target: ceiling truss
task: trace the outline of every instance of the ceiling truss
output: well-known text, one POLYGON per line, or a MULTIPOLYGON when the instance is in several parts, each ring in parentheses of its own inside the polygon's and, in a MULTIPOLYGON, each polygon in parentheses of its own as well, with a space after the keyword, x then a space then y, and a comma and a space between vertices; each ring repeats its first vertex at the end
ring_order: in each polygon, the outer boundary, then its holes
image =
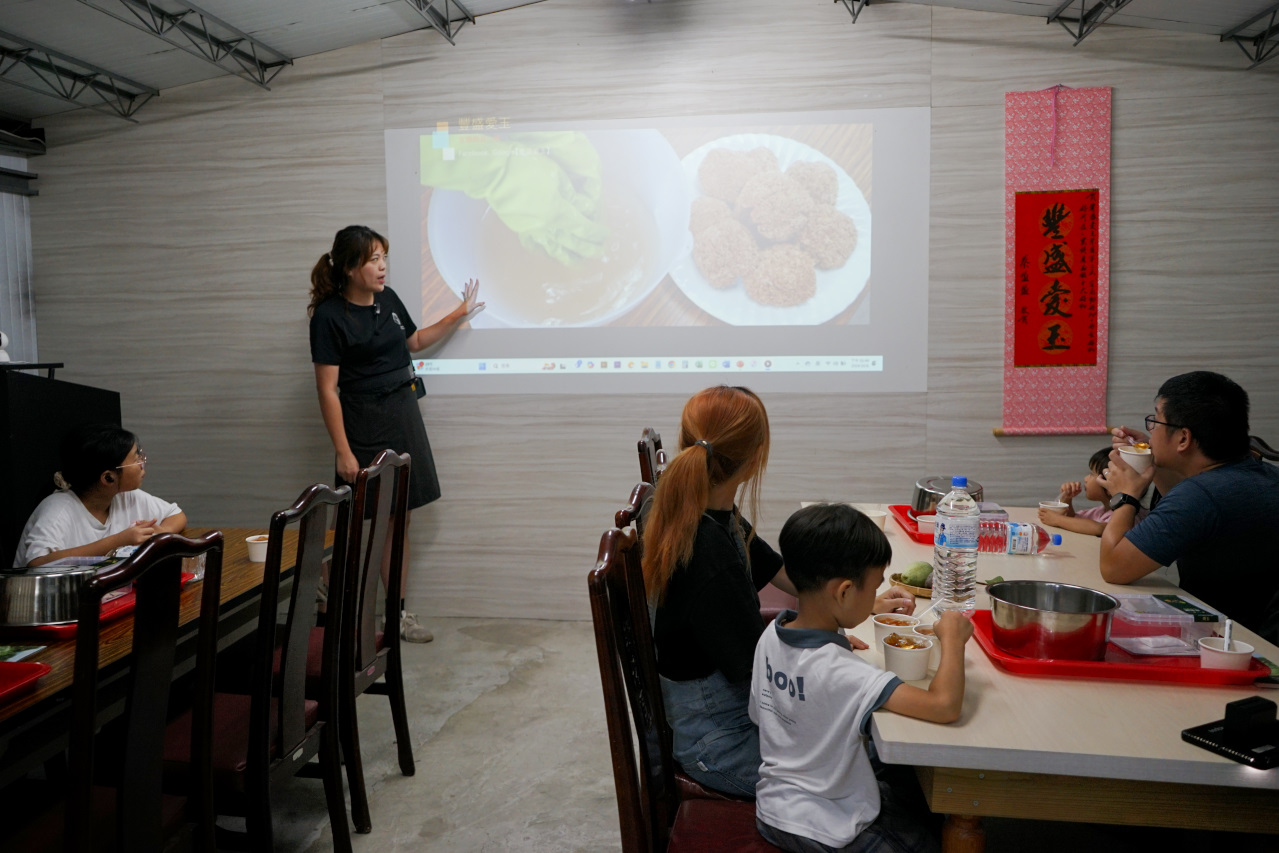
POLYGON ((159 95, 159 91, 86 62, 66 55, 12 34, 0 31, 0 81, 80 106, 111 113, 133 122, 133 114, 152 98, 159 95), (18 79, 15 73, 19 69, 29 70, 35 79, 18 79))
POLYGON ((1122 8, 1132 0, 1099 0, 1089 7, 1087 0, 1066 0, 1046 18, 1048 23, 1057 22, 1074 37, 1074 46, 1078 44, 1122 8), (1068 14, 1071 6, 1078 6, 1078 10, 1073 17, 1068 14))
POLYGON ((451 44, 455 46, 455 37, 466 23, 475 24, 475 16, 458 0, 404 0, 407 4, 422 16, 425 21, 451 44), (454 18, 453 10, 461 13, 461 18, 454 18))
POLYGON ((852 19, 852 23, 856 23, 859 15, 869 2, 869 0, 834 0, 834 2, 842 3, 850 13, 852 19))
POLYGON ((1221 36, 1222 41, 1233 41, 1252 62, 1248 69, 1254 68, 1274 55, 1279 46, 1279 2, 1251 19, 1228 31, 1221 36), (1251 35, 1242 35, 1243 31, 1260 22, 1264 22, 1262 30, 1258 33, 1251 35))
POLYGON ((277 51, 185 0, 166 0, 164 8, 154 0, 78 0, 83 4, 142 31, 147 32, 182 50, 268 90, 268 84, 284 67, 292 64, 292 59, 277 51))

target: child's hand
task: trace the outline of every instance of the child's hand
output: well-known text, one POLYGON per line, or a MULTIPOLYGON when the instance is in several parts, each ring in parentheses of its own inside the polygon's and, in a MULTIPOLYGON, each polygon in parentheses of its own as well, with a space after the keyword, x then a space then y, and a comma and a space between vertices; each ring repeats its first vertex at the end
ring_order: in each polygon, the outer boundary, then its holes
POLYGON ((1064 512, 1046 509, 1041 507, 1038 511, 1038 518, 1042 524, 1054 527, 1061 527, 1061 521, 1067 517, 1064 512))
POLYGON ((914 613, 916 603, 914 595, 902 588, 894 585, 877 597, 872 608, 873 614, 900 613, 908 615, 914 613))
POLYGON ((1069 504, 1073 502, 1073 499, 1081 494, 1083 490, 1083 484, 1079 481, 1070 481, 1062 484, 1060 488, 1060 495, 1059 499, 1069 504))
POLYGON ((973 634, 973 626, 970 620, 958 611, 945 611, 935 624, 935 634, 942 644, 943 649, 953 645, 963 646, 973 634))

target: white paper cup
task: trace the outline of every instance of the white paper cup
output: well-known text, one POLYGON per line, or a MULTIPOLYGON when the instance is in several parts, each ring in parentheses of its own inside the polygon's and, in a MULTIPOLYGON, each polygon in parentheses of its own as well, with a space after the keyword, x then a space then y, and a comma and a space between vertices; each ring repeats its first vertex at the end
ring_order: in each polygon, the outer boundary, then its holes
POLYGON ((919 623, 919 618, 898 613, 878 614, 873 619, 875 643, 882 644, 883 638, 892 633, 909 633, 913 627, 919 623), (879 620, 892 620, 900 624, 885 624, 879 620))
POLYGON ((915 520, 918 528, 922 529, 926 526, 931 527, 935 524, 936 518, 934 514, 928 514, 926 515, 919 515, 915 517, 915 520))
POLYGON ((1232 640, 1231 651, 1225 651, 1225 641, 1223 637, 1210 636, 1198 639, 1201 667, 1206 668, 1234 670, 1244 670, 1250 667, 1254 646, 1237 640, 1232 640))
POLYGON ((940 662, 940 643, 933 632, 935 623, 931 623, 927 625, 917 625, 910 631, 914 634, 933 643, 930 653, 928 665, 929 669, 936 670, 940 662))
POLYGON ((268 542, 269 537, 264 534, 247 537, 246 541, 248 553, 248 558, 250 562, 265 562, 268 542))
POLYGON ((1142 451, 1137 450, 1129 446, 1120 446, 1119 451, 1124 462, 1138 472, 1143 472, 1150 468, 1153 461, 1153 455, 1149 449, 1142 451))
POLYGON ((1051 501, 1039 501, 1039 508, 1058 512, 1063 511, 1067 508, 1068 504, 1065 502, 1053 500, 1051 501))
POLYGON ((919 637, 911 633, 901 634, 926 643, 925 648, 911 649, 902 649, 889 644, 885 641, 880 641, 880 646, 884 656, 885 669, 894 673, 903 681, 916 681, 926 677, 931 654, 935 641, 919 637))
POLYGON ((885 528, 885 524, 888 513, 881 510, 866 509, 861 511, 882 530, 885 528))

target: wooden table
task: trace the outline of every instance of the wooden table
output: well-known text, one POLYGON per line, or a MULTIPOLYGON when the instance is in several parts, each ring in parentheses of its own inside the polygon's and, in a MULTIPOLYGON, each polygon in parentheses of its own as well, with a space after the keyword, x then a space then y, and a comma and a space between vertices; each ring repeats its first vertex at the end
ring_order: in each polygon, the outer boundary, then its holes
MULTIPOLYGON (((73 677, 75 640, 71 639, 52 644, 26 660, 40 661, 51 665, 52 671, 40 679, 34 691, 0 705, 0 787, 10 783, 66 748, 70 714, 70 688, 73 677)), ((225 648, 256 630, 264 564, 249 562, 245 538, 250 535, 268 532, 264 529, 222 528, 224 539, 223 570, 219 624, 219 649, 225 648)), ((125 617, 103 626, 101 634, 99 694, 99 716, 106 721, 123 713, 122 680, 127 671, 132 642, 132 617, 125 617)), ((181 593, 176 672, 177 676, 194 669, 196 622, 199 610, 202 583, 194 580, 181 593)), ((296 555, 296 530, 286 531, 282 564, 290 567, 281 574, 286 580, 291 574, 296 555)), ((183 534, 194 537, 206 533, 208 528, 188 528, 183 534)))
MULTIPOLYGON (((983 850, 982 816, 1273 833, 1279 833, 1279 772, 1253 769, 1181 741, 1182 729, 1222 718, 1226 702, 1259 694, 1279 699, 1279 693, 1254 687, 1224 687, 1018 676, 998 668, 973 639, 966 648, 966 687, 962 719, 952 725, 938 725, 883 711, 874 713, 871 733, 882 761, 915 766, 931 809, 949 815, 942 848, 948 853, 983 850)), ((1036 557, 980 554, 977 578, 1032 579, 1067 582, 1118 594, 1180 592, 1175 586, 1152 575, 1128 587, 1105 584, 1099 573, 1100 538, 1054 530, 1063 534, 1063 543, 1036 557)), ((914 542, 890 515, 885 528, 894 552, 888 576, 917 560, 932 561, 932 546, 914 542)), ((1239 626, 1234 636, 1256 646, 1258 653, 1279 662, 1279 649, 1239 626)), ((1009 509, 1011 521, 1035 521, 1034 509, 1009 509)), ((867 642, 874 640, 869 621, 853 632, 867 642)), ((882 655, 873 650, 862 653, 882 666, 882 655)), ((990 608, 983 586, 977 608, 990 608)), ((919 598, 920 610, 931 602, 919 598)))

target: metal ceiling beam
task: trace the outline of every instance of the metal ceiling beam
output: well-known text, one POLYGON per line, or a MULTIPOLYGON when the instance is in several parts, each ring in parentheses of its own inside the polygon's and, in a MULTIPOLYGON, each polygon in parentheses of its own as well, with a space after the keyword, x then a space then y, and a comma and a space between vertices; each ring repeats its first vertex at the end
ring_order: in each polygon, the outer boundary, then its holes
POLYGON ((1087 0, 1064 0, 1047 18, 1047 23, 1059 22, 1074 38, 1074 45, 1077 45, 1097 28, 1132 0, 1098 0, 1089 8, 1087 0), (1076 17, 1066 17, 1065 13, 1073 5, 1078 5, 1079 9, 1076 17), (1070 28, 1073 23, 1076 29, 1070 28))
POLYGON ((136 28, 155 36, 180 49, 263 88, 285 67, 292 64, 291 58, 253 38, 196 6, 183 0, 165 0, 166 9, 153 0, 78 0, 83 4, 136 28))
POLYGON ((86 62, 60 53, 31 41, 0 30, 0 40, 19 45, 15 48, 0 44, 0 80, 24 89, 53 97, 80 106, 112 113, 131 122, 134 113, 152 98, 159 95, 158 91, 86 62), (11 73, 20 66, 32 72, 42 85, 12 79, 11 73), (85 96, 97 97, 96 101, 85 96))
POLYGON ((864 8, 868 5, 869 0, 834 0, 834 2, 842 3, 850 13, 852 19, 852 23, 856 23, 859 15, 864 8))
POLYGON ((455 38, 466 22, 474 25, 475 19, 471 12, 458 0, 404 0, 408 5, 421 15, 428 24, 451 43, 455 45, 455 38), (461 18, 454 19, 452 11, 454 8, 462 14, 461 18), (454 22, 457 26, 453 27, 454 22))
POLYGON ((1249 66, 1250 70, 1270 58, 1279 48, 1279 2, 1277 4, 1221 35, 1221 41, 1233 41, 1252 62, 1249 66), (1260 32, 1252 35, 1242 35, 1243 31, 1263 20, 1267 21, 1260 32))

